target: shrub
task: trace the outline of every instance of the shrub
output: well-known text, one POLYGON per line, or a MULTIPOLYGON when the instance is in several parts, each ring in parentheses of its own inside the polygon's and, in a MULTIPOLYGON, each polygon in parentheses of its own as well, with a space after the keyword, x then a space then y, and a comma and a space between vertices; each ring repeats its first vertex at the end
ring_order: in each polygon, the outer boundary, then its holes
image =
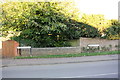
POLYGON ((99 50, 99 46, 98 48, 94 47, 82 47, 81 49, 83 54, 84 51, 85 52, 98 52, 99 50))
POLYGON ((118 21, 114 20, 113 19, 111 27, 108 28, 104 30, 104 34, 105 34, 104 38, 111 39, 120 39, 120 30, 119 32, 120 28, 120 23, 118 21))

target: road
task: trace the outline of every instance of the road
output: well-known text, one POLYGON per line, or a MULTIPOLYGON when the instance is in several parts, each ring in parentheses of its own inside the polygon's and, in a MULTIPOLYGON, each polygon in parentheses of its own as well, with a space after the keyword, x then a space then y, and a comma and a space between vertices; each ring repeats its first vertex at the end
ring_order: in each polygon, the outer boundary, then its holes
POLYGON ((102 61, 92 62, 76 63, 61 64, 43 65, 39 65, 23 66, 14 66, 4 67, 2 71, 2 74, 3 78, 118 78, 118 60, 111 60, 109 61, 102 61))

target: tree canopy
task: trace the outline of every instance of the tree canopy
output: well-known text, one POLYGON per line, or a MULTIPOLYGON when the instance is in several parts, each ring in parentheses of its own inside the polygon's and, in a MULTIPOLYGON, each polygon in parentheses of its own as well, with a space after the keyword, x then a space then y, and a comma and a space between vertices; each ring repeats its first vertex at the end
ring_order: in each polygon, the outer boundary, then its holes
POLYGON ((83 15, 82 18, 79 17, 80 13, 78 9, 73 5, 76 5, 72 2, 10 2, 2 5, 2 10, 3 10, 1 19, 2 23, 2 25, 1 29, 3 32, 3 34, 9 31, 16 31, 20 32, 20 35, 16 35, 10 39, 12 39, 18 41, 23 45, 30 45, 34 47, 55 47, 66 46, 70 46, 70 44, 68 42, 68 40, 77 39, 80 37, 92 37, 92 38, 101 36, 100 33, 101 32, 106 29, 109 25, 109 21, 107 21, 105 20, 103 15, 83 15))
POLYGON ((89 14, 91 15, 84 14, 81 19, 81 22, 88 24, 96 28, 101 32, 103 32, 104 29, 108 28, 111 24, 111 22, 109 20, 105 19, 104 15, 98 14, 89 14))
POLYGON ((119 32, 120 28, 120 22, 116 20, 113 19, 109 21, 111 21, 111 26, 105 29, 104 32, 105 35, 104 38, 111 39, 120 39, 120 30, 119 32))

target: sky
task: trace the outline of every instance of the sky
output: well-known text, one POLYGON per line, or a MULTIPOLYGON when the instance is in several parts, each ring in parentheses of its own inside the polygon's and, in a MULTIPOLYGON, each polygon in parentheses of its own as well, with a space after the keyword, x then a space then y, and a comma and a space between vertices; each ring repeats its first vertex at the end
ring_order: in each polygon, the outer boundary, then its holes
POLYGON ((88 14, 103 14, 104 15, 106 19, 118 19, 118 3, 120 0, 75 0, 76 3, 78 8, 79 8, 81 12, 88 14))

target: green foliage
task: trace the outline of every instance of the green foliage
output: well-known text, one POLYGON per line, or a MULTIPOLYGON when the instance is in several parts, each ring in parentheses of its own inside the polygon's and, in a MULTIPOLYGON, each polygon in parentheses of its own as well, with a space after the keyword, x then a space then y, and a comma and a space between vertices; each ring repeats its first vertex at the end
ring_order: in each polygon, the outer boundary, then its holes
POLYGON ((93 14, 89 15, 83 14, 83 15, 80 21, 84 23, 88 24, 96 28, 102 33, 104 29, 108 28, 110 25, 110 21, 105 19, 104 15, 98 14, 93 14))
MULTIPOLYGON (((89 52, 100 52, 107 51, 111 51, 113 47, 111 46, 113 45, 109 45, 109 46, 96 47, 82 47, 81 49, 83 54, 85 52, 91 53, 89 52)), ((117 44, 115 47, 118 48, 116 46, 118 46, 117 44)))
POLYGON ((74 20, 69 20, 69 22, 64 22, 64 25, 65 23, 68 27, 68 29, 66 33, 64 34, 70 39, 78 39, 80 37, 92 37, 92 38, 96 37, 100 37, 100 35, 98 31, 99 30, 87 24, 80 22, 78 22, 74 20))
POLYGON ((87 53, 94 52, 100 52, 100 48, 98 47, 83 47, 82 48, 81 47, 82 53, 89 52, 87 53))
POLYGON ((12 39, 17 41, 24 45, 30 45, 33 47, 53 47, 66 46, 70 46, 70 45, 67 41, 69 40, 76 39, 80 37, 98 37, 100 36, 98 30, 89 25, 85 24, 81 22, 78 22, 79 11, 75 8, 73 3, 71 2, 11 2, 3 4, 3 8, 2 21, 3 22, 2 26, 2 30, 7 31, 11 30, 16 31, 21 31, 20 35, 18 36, 13 37, 12 39))
POLYGON ((20 35, 18 36, 16 36, 12 37, 12 39, 17 41, 22 45, 20 46, 25 46, 40 47, 60 47, 69 46, 71 45, 67 42, 62 40, 56 40, 58 39, 57 36, 53 35, 55 34, 49 35, 48 33, 42 32, 44 33, 34 32, 37 30, 34 31, 30 29, 25 29, 27 30, 22 31, 20 35))
POLYGON ((104 38, 111 39, 120 39, 120 30, 119 32, 120 28, 120 23, 116 20, 111 20, 111 26, 105 30, 104 29, 104 34, 105 34, 104 38))

